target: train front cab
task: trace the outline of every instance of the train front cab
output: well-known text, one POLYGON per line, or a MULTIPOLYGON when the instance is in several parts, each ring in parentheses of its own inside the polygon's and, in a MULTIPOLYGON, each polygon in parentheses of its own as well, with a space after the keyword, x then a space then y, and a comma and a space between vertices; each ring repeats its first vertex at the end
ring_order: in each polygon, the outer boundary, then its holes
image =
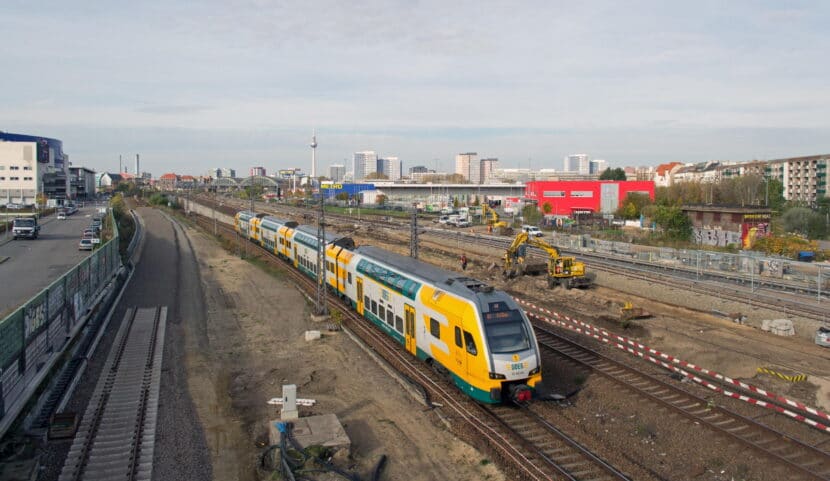
POLYGON ((525 401, 541 378, 535 340, 531 334, 527 333, 527 348, 515 352, 494 354, 488 351, 493 339, 486 341, 480 328, 479 314, 474 304, 467 300, 445 293, 430 286, 424 286, 419 297, 427 313, 431 311, 441 315, 441 320, 426 314, 421 315, 425 334, 417 353, 418 357, 425 359, 431 358, 449 371, 455 384, 468 395, 483 403, 500 403, 510 400, 525 401))

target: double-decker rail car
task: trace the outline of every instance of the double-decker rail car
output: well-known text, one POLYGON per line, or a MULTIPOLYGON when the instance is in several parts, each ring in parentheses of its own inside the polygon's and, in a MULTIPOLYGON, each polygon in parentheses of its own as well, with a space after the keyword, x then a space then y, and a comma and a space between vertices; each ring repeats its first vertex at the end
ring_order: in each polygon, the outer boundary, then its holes
MULTIPOLYGON (((537 341, 526 315, 510 296, 477 280, 372 246, 355 247, 352 239, 326 233, 325 283, 356 311, 398 342, 411 354, 445 371, 463 392, 481 402, 528 401, 532 396, 533 389, 541 382, 541 363, 537 341)), ((291 247, 284 256, 296 269, 317 280, 317 229, 308 225, 289 229, 291 247)), ((259 225, 263 237, 271 234, 264 234, 264 218, 259 225)), ((237 231, 244 235, 240 221, 237 231)))
POLYGON ((259 223, 260 237, 260 245, 269 251, 287 259, 288 255, 287 250, 290 249, 290 241, 287 241, 294 229, 298 226, 297 222, 281 219, 271 216, 264 216, 259 223))

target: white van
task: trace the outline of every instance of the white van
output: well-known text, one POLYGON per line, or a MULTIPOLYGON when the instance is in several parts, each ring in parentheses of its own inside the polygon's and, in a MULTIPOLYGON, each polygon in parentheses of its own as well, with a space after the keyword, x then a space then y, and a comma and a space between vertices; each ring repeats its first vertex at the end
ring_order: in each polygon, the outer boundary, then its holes
POLYGON ((538 227, 534 226, 527 225, 523 225, 521 230, 529 235, 527 236, 541 237, 545 236, 544 235, 544 234, 538 227))

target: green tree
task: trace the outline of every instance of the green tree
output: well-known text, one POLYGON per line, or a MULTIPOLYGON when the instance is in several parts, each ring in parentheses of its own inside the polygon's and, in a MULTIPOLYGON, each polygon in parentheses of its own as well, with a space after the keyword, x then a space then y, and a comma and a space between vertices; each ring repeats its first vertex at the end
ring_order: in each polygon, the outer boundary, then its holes
POLYGON ((547 215, 551 213, 553 209, 553 208, 550 202, 544 202, 542 206, 542 208, 543 212, 547 215))
POLYGON ((692 231, 691 221, 687 215, 685 215, 679 207, 656 206, 653 221, 662 228, 665 238, 669 240, 680 241, 687 241, 691 239, 692 231))
POLYGON ((625 219, 637 219, 645 207, 652 204, 650 197, 646 194, 638 193, 629 193, 626 197, 621 206, 617 211, 616 215, 625 219))
POLYGON ((335 199, 341 201, 345 201, 349 200, 349 194, 346 192, 339 192, 335 197, 335 199))
POLYGON ((388 180, 389 178, 387 175, 379 172, 371 172, 364 177, 364 179, 369 180, 388 180))
POLYGON ((376 198, 376 202, 377 204, 382 206, 386 204, 387 202, 387 196, 382 194, 378 194, 376 198))
POLYGON ((542 214, 536 205, 531 204, 523 207, 522 211, 522 215, 525 224, 535 225, 539 223, 542 218, 542 214))
POLYGON ((624 169, 620 168, 616 168, 612 169, 608 168, 604 171, 603 171, 598 180, 608 180, 625 181, 627 178, 624 169))
POLYGON ((784 191, 784 183, 777 179, 768 179, 768 186, 765 186, 765 189, 768 189, 768 196, 766 191, 764 193, 765 198, 768 197, 769 207, 774 211, 781 212, 786 204, 786 200, 783 195, 784 191))
POLYGON ((814 211, 805 207, 794 207, 786 210, 780 218, 785 231, 799 234, 809 239, 817 239, 824 238, 827 234, 827 230, 826 215, 819 211, 814 211))

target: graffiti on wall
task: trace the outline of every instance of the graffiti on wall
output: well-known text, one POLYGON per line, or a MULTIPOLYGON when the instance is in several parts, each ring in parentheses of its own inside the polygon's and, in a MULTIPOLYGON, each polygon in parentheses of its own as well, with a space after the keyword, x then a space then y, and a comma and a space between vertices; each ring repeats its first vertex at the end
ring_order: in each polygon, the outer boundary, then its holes
POLYGON ((721 229, 714 229, 694 228, 693 235, 695 242, 701 245, 708 245, 721 247, 725 247, 731 244, 740 246, 742 238, 740 232, 720 230, 721 229))

